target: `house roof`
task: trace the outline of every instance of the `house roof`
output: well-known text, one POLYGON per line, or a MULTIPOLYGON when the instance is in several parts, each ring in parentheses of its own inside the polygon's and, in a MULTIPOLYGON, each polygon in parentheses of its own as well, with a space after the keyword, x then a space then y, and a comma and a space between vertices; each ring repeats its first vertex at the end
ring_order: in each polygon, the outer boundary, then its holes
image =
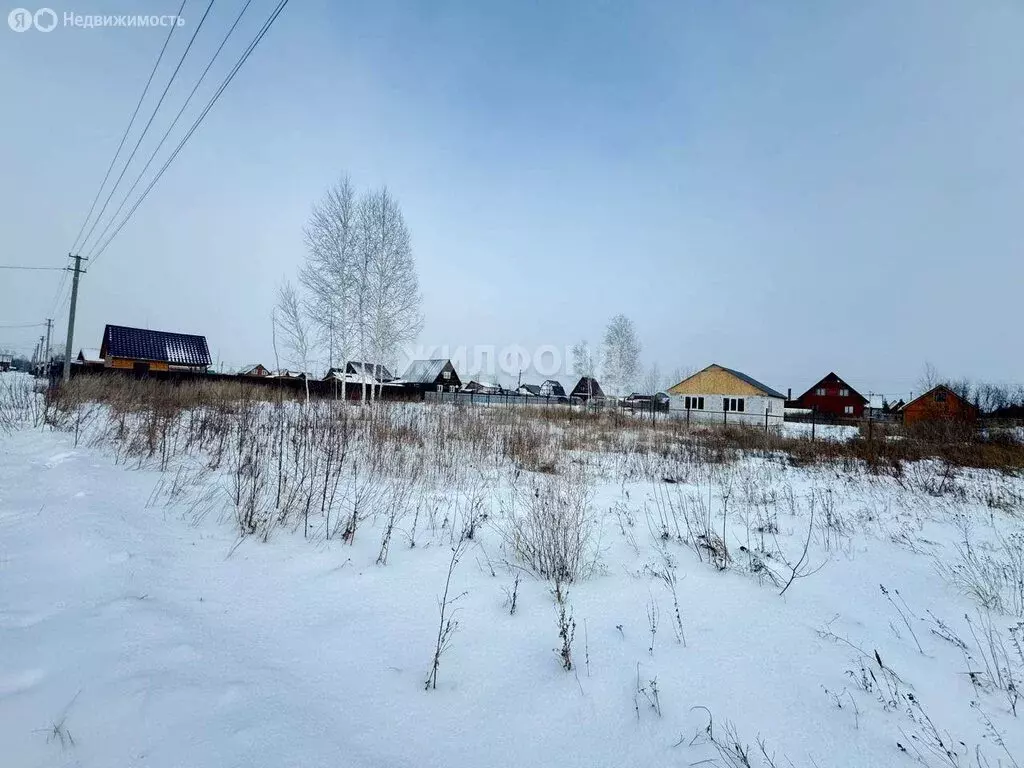
POLYGON ((359 375, 365 374, 379 382, 391 381, 395 378, 389 369, 381 364, 367 362, 349 361, 346 365, 346 372, 350 374, 359 375))
POLYGON ((210 366, 211 359, 205 336, 150 330, 114 325, 106 325, 104 333, 102 350, 111 356, 129 359, 165 362, 175 365, 198 366, 210 366))
POLYGON ((711 364, 703 369, 687 377, 669 389, 672 390, 710 370, 716 368, 724 371, 759 391, 763 394, 770 397, 786 400, 786 396, 761 382, 737 370, 733 369, 717 364, 711 364))
POLYGON ((263 368, 269 372, 269 369, 268 369, 260 363, 252 363, 246 365, 242 367, 238 370, 238 375, 243 375, 248 374, 254 372, 258 368, 263 368))
POLYGON ((583 376, 579 380, 573 389, 571 395, 574 396, 582 396, 605 397, 599 383, 595 378, 583 376), (590 384, 588 387, 588 380, 590 384))
POLYGON ((79 353, 78 358, 86 362, 104 362, 99 349, 95 348, 82 348, 79 353))
POLYGON ((718 365, 719 367, 740 379, 746 383, 758 389, 768 396, 785 400, 786 396, 755 379, 737 370, 718 365))
POLYGON ((429 359, 427 360, 415 360, 411 362, 402 377, 402 380, 409 383, 430 384, 434 383, 444 368, 449 362, 449 359, 429 359))
POLYGON ((856 396, 863 404, 869 404, 869 400, 840 377, 833 371, 825 376, 817 382, 805 392, 797 398, 798 401, 813 394, 814 390, 830 380, 835 380, 846 388, 850 390, 851 396, 856 396))
POLYGON ((532 395, 539 396, 541 390, 540 385, 526 384, 522 384, 517 388, 520 390, 524 390, 532 395))

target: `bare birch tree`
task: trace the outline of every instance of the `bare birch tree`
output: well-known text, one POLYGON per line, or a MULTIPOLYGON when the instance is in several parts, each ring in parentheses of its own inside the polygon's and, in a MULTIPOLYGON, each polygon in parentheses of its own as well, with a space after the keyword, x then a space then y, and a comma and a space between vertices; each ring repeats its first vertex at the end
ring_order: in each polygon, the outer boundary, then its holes
MULTIPOLYGON (((354 188, 346 175, 334 186, 314 206, 309 220, 304 228, 304 237, 307 250, 306 260, 300 272, 300 282, 308 294, 309 317, 323 344, 328 348, 328 368, 333 368, 337 360, 344 373, 351 352, 356 323, 354 310, 359 249, 357 219, 357 208, 354 188)), ((342 400, 346 398, 346 379, 342 377, 342 400)))
POLYGON ((592 383, 596 377, 601 366, 601 352, 590 345, 587 340, 583 340, 573 346, 571 351, 573 360, 573 373, 578 376, 587 378, 588 400, 593 396, 592 383))
POLYGON ((607 386, 613 394, 621 396, 631 389, 635 383, 640 369, 639 359, 642 347, 631 320, 622 313, 612 318, 606 329, 604 341, 605 378, 607 386))
POLYGON ((286 280, 278 287, 278 299, 274 314, 275 330, 275 338, 280 335, 286 355, 286 361, 290 366, 295 365, 303 374, 305 385, 306 402, 309 402, 308 374, 311 346, 311 338, 307 315, 297 291, 290 281, 286 280))
MULTIPOLYGON (((394 364, 401 346, 414 340, 422 329, 421 298, 409 232, 398 203, 386 188, 364 194, 358 205, 359 257, 357 261, 356 298, 358 318, 357 331, 363 360, 370 358, 374 364, 394 364)), ((375 396, 371 385, 371 399, 375 396)))
POLYGON ((654 362, 648 370, 644 379, 643 384, 644 393, 653 395, 658 393, 662 389, 663 376, 657 362, 654 362))

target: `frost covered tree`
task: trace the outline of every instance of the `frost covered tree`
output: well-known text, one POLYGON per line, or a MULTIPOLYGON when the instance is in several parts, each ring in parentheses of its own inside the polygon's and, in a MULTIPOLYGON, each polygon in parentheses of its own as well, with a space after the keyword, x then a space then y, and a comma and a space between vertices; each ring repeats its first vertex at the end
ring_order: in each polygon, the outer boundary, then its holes
POLYGON ((386 188, 365 194, 360 200, 357 213, 358 239, 358 256, 356 260, 355 292, 356 330, 362 357, 379 364, 393 364, 402 345, 414 341, 422 328, 421 298, 409 231, 398 203, 386 188))
POLYGON ((646 374, 643 381, 643 389, 645 394, 655 394, 662 390, 663 376, 657 362, 651 365, 646 374))
POLYGON ((612 318, 605 331, 604 344, 604 376, 608 388, 613 394, 622 395, 632 388, 636 381, 640 370, 640 355, 642 347, 631 320, 622 313, 612 318))
MULTIPOLYGON (((311 216, 304 229, 307 256, 300 273, 300 281, 307 294, 306 307, 320 343, 327 347, 330 367, 339 362, 343 370, 352 355, 376 364, 393 363, 401 345, 414 340, 422 327, 421 300, 409 232, 397 201, 386 188, 358 195, 348 177, 343 177, 313 208, 311 216)), ((362 398, 374 397, 374 387, 363 379, 362 398)), ((347 397, 342 379, 342 398, 347 397)))
POLYGON ((573 374, 582 377, 587 377, 588 383, 588 399, 593 396, 591 382, 596 378, 601 365, 601 351, 592 347, 585 339, 573 346, 571 352, 573 360, 573 374))
MULTIPOLYGON (((303 230, 307 253, 305 262, 300 271, 299 281, 307 294, 307 309, 319 342, 326 347, 328 354, 328 366, 333 368, 338 361, 344 370, 351 351, 354 333, 355 315, 353 310, 357 260, 359 252, 355 191, 349 178, 345 176, 335 185, 328 190, 320 201, 314 204, 310 218, 303 230)), ((342 379, 342 399, 345 399, 345 383, 342 379)))
POLYGON ((306 401, 309 402, 309 391, 308 380, 311 346, 311 336, 307 315, 297 291, 291 281, 285 280, 278 288, 277 304, 274 313, 274 325, 275 347, 277 338, 280 337, 286 354, 286 361, 289 367, 296 366, 304 374, 306 401))

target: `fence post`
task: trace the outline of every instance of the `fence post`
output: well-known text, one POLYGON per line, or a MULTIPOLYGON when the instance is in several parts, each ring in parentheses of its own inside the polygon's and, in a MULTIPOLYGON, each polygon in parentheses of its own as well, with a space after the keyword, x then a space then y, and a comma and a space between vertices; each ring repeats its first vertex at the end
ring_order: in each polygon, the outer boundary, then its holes
POLYGON ((770 408, 766 407, 765 412, 765 432, 767 433, 769 430, 769 409, 770 408))
POLYGON ((811 422, 812 426, 811 437, 812 444, 815 440, 816 415, 816 412, 812 407, 811 422))

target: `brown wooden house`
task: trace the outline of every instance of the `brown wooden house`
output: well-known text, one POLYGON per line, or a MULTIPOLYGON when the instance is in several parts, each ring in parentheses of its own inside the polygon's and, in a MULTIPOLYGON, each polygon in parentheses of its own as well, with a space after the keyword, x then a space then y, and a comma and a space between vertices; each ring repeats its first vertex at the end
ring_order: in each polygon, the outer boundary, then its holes
POLYGON ((979 417, 978 409, 972 404, 958 395, 945 385, 938 385, 907 404, 903 409, 903 415, 904 423, 908 425, 924 422, 973 422, 979 417))
POLYGON ((860 418, 864 415, 865 408, 868 404, 868 399, 854 389, 834 372, 831 372, 795 400, 794 407, 813 410, 818 413, 835 417, 860 418))
POLYGON ((106 367, 133 370, 139 373, 174 370, 206 372, 211 363, 211 359, 206 339, 202 336, 111 325, 106 325, 100 352, 106 367))

